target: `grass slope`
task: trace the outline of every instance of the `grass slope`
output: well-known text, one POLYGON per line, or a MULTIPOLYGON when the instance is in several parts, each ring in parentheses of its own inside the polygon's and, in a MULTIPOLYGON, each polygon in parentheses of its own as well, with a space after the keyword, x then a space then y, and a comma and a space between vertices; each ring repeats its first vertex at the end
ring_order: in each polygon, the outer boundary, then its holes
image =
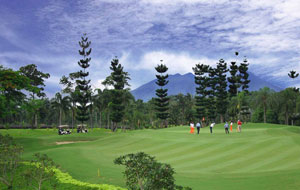
POLYGON ((114 133, 98 129, 88 134, 74 134, 67 136, 58 136, 57 131, 49 130, 1 130, 0 133, 8 133, 14 136, 16 140, 25 147, 24 159, 30 159, 35 152, 46 153, 58 163, 62 168, 76 179, 87 182, 112 184, 124 187, 123 173, 124 168, 113 164, 113 160, 120 155, 141 151, 145 152, 156 157, 158 161, 171 164, 176 170, 176 183, 185 186, 191 186, 194 190, 201 189, 228 189, 232 190, 239 189, 247 190, 258 189, 300 189, 300 128, 280 125, 262 124, 248 124, 243 126, 242 133, 234 132, 226 135, 222 125, 216 125, 213 135, 209 133, 209 128, 201 129, 200 135, 189 134, 189 127, 183 126, 158 130, 142 130, 114 133), (69 141, 71 140, 90 141, 71 144, 55 145, 56 141, 69 141), (96 175, 100 169, 100 178, 96 175))

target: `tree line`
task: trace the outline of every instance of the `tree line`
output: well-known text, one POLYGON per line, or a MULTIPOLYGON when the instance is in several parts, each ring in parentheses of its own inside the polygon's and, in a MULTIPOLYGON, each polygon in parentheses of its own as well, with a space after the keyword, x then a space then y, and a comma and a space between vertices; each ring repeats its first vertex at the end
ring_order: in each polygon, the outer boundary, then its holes
MULTIPOLYGON (((156 128, 166 127, 170 125, 185 125, 192 121, 200 121, 205 125, 212 121, 219 122, 241 119, 245 121, 299 125, 300 109, 299 89, 291 88, 276 92, 268 88, 264 88, 254 92, 248 91, 250 81, 248 71, 249 64, 246 58, 240 63, 232 60, 228 65, 224 59, 219 60, 215 67, 204 64, 197 64, 192 68, 195 76, 196 92, 195 96, 189 94, 168 96, 168 89, 164 88, 168 81, 168 66, 162 62, 155 67, 157 82, 156 96, 147 102, 136 100, 130 92, 130 75, 124 69, 117 57, 112 59, 110 68, 111 73, 102 84, 113 88, 97 89, 91 89, 88 69, 90 65, 92 48, 90 48, 91 42, 85 34, 81 37, 79 55, 83 57, 78 62, 80 70, 61 77, 60 82, 63 86, 62 92, 57 92, 53 98, 48 98, 44 92, 45 80, 49 78, 50 74, 39 71, 36 65, 32 64, 20 68, 16 71, 0 66, 0 122, 3 126, 8 128, 12 125, 18 125, 38 127, 47 126, 56 126, 64 124, 68 124, 73 128, 80 124, 86 124, 90 127, 105 127, 114 131, 118 128, 127 129, 156 128)), ((291 70, 290 77, 295 79, 299 74, 291 70)), ((237 51, 235 54, 238 60, 239 55, 237 51)))

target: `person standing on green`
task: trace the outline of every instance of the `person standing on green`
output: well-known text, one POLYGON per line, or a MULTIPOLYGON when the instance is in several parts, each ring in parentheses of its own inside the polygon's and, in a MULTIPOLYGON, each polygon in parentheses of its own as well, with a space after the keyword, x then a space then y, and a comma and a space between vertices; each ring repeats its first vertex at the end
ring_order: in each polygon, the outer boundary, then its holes
POLYGON ((212 130, 215 124, 213 121, 210 126, 210 132, 212 135, 212 130))
POLYGON ((200 122, 199 121, 196 125, 197 129, 197 134, 199 134, 201 126, 200 122))
POLYGON ((238 132, 241 132, 241 129, 242 123, 239 119, 237 123, 238 127, 238 132))
POLYGON ((228 131, 229 127, 229 126, 227 122, 226 122, 224 126, 225 130, 225 133, 228 134, 229 134, 229 129, 228 131))

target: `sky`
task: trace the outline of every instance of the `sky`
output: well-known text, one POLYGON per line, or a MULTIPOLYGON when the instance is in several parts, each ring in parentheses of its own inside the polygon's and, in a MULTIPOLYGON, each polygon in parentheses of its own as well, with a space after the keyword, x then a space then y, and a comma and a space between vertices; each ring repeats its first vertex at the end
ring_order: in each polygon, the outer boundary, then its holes
POLYGON ((162 60, 169 68, 168 73, 171 74, 192 72, 192 67, 199 63, 214 65, 222 58, 228 63, 234 60, 240 62, 246 57, 249 62, 250 71, 257 75, 279 83, 285 82, 292 86, 298 86, 299 81, 289 79, 287 73, 291 70, 300 71, 300 0, 169 0, 29 0, 0 0, 0 64, 10 68, 16 69, 29 64, 36 64, 39 70, 49 73, 51 77, 46 81, 46 92, 50 97, 60 90, 59 80, 61 76, 81 70, 77 63, 81 57, 77 52, 80 48, 78 44, 83 33, 86 33, 92 43, 91 64, 89 71, 93 88, 103 88, 101 83, 110 73, 110 62, 116 55, 124 67, 124 71, 129 72, 131 79, 131 90, 155 78, 155 67, 162 60), (239 51, 239 57, 235 57, 234 52, 239 51))

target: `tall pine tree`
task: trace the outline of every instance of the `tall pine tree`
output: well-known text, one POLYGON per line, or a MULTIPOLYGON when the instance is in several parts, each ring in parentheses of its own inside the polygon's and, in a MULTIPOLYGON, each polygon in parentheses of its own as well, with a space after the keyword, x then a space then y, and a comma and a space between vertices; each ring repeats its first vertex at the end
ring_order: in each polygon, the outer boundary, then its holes
POLYGON ((202 119, 202 118, 206 117, 206 106, 207 102, 206 99, 208 82, 208 78, 207 74, 209 69, 209 66, 208 65, 200 64, 196 64, 196 65, 193 69, 195 75, 196 91, 196 97, 195 95, 196 103, 196 117, 200 122, 202 119))
POLYGON ((215 69, 211 67, 208 70, 208 75, 207 88, 208 86, 207 95, 207 101, 206 106, 208 114, 208 118, 210 122, 213 122, 215 120, 216 116, 216 99, 215 101, 216 89, 217 82, 216 73, 216 69, 215 69))
POLYGON ((249 76, 248 72, 247 74, 249 64, 247 60, 248 59, 244 59, 243 63, 240 64, 239 69, 240 82, 242 89, 243 92, 244 90, 246 94, 250 92, 248 90, 250 81, 248 78, 249 76))
MULTIPOLYGON (((300 74, 295 71, 293 69, 292 72, 291 70, 289 74, 288 72, 288 76, 293 79, 297 78, 299 75, 300 74)), ((294 89, 293 87, 294 91, 299 92, 299 88, 294 87, 294 89)))
POLYGON ((164 124, 166 128, 167 126, 167 119, 169 116, 168 109, 169 111, 169 104, 168 89, 163 89, 163 88, 168 82, 167 77, 168 79, 168 74, 163 75, 168 69, 166 65, 162 64, 162 60, 161 59, 161 64, 157 65, 157 67, 155 67, 156 71, 160 74, 156 75, 157 80, 156 83, 160 88, 156 89, 156 93, 157 97, 155 100, 156 110, 157 111, 156 116, 163 121, 160 125, 164 124))
POLYGON ((216 84, 217 82, 216 89, 216 105, 217 113, 220 114, 220 120, 222 124, 224 121, 224 117, 226 113, 227 109, 228 102, 227 83, 226 78, 226 74, 228 70, 227 67, 227 63, 222 59, 221 58, 217 64, 216 73, 216 84))
POLYGON ((112 100, 110 104, 111 113, 110 115, 110 119, 111 119, 113 123, 112 127, 112 131, 116 131, 118 122, 121 122, 124 116, 124 111, 125 107, 123 101, 123 99, 125 91, 124 89, 125 85, 129 85, 128 83, 129 75, 128 73, 123 71, 123 67, 119 62, 119 61, 116 56, 116 58, 111 61, 111 66, 110 68, 112 71, 111 75, 106 78, 106 84, 112 85, 114 88, 112 91, 112 100))
POLYGON ((239 82, 240 82, 238 72, 239 68, 235 61, 232 61, 230 67, 230 71, 229 71, 231 76, 227 78, 228 82, 230 83, 229 86, 229 91, 230 97, 232 97, 237 96, 239 85, 240 87, 239 82))
POLYGON ((78 79, 76 80, 76 84, 77 84, 76 88, 78 91, 77 108, 77 112, 76 119, 81 122, 82 126, 84 122, 89 120, 89 106, 88 106, 90 98, 91 92, 90 80, 85 79, 89 74, 90 73, 85 70, 90 66, 89 61, 90 63, 91 59, 89 56, 92 50, 93 49, 89 48, 89 47, 91 43, 92 42, 88 41, 88 38, 85 33, 81 38, 81 41, 79 41, 79 45, 83 49, 79 50, 79 54, 84 57, 78 62, 78 64, 83 70, 78 71, 78 79))

